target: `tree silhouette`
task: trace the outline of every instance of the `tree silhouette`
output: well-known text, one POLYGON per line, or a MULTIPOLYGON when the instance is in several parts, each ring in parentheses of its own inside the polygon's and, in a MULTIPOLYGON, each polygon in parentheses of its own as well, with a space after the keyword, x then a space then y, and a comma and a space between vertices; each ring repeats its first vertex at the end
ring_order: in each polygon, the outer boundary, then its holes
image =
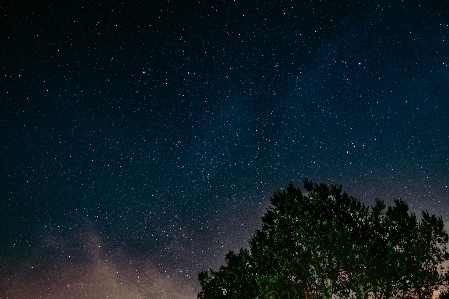
MULTIPOLYGON (((449 259, 447 245, 449 238, 444 228, 442 219, 423 211, 419 222, 403 200, 395 200, 393 206, 387 208, 383 201, 376 199, 373 206, 368 207, 355 198, 343 192, 341 186, 320 184, 305 179, 304 184, 305 194, 290 183, 284 191, 275 193, 271 199, 271 204, 262 219, 263 223, 261 230, 257 230, 249 241, 250 250, 241 250, 237 255, 231 251, 226 256, 226 266, 220 267, 219 271, 203 271, 198 275, 203 290, 197 296, 202 299, 219 298, 420 298, 431 298, 434 290, 448 283, 449 273, 441 264, 449 259)), ((443 292, 439 298, 447 298, 448 294, 443 292)))
POLYGON ((199 273, 199 279, 203 290, 198 294, 198 298, 256 298, 258 293, 257 291, 258 287, 254 278, 254 273, 252 265, 252 259, 248 251, 248 250, 241 249, 238 255, 231 251, 226 256, 226 266, 221 266, 218 272, 211 269, 209 271, 203 271, 199 273))

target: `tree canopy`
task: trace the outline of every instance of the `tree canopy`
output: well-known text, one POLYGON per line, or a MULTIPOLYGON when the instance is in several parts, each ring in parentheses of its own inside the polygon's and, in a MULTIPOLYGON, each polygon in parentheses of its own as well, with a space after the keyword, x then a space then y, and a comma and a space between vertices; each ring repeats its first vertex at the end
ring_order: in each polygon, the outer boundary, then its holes
MULTIPOLYGON (((290 183, 282 192, 275 193, 270 200, 271 204, 262 218, 263 222, 262 228, 254 233, 249 241, 249 250, 243 248, 237 254, 231 251, 226 256, 226 265, 217 270, 201 271, 198 276, 202 289, 198 295, 198 299, 227 298, 361 298, 432 298, 435 289, 447 287, 449 280, 448 269, 441 264, 449 260, 448 244, 449 236, 445 230, 442 218, 423 211, 419 220, 410 210, 406 202, 399 199, 394 200, 394 205, 387 207, 382 200, 376 199, 372 206, 367 206, 358 200, 342 191, 342 187, 335 185, 315 184, 309 180, 304 180, 304 192, 290 183)), ((442 292, 440 299, 449 298, 449 293, 442 292)))

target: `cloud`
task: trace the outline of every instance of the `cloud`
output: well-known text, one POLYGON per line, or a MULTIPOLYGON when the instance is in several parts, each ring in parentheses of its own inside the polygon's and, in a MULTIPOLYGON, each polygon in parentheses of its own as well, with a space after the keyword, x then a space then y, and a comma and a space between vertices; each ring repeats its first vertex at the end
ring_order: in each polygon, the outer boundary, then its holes
POLYGON ((180 299, 196 297, 196 290, 186 283, 164 274, 148 259, 142 258, 138 259, 132 258, 119 250, 105 252, 101 236, 91 229, 84 233, 73 237, 69 240, 54 236, 48 236, 41 241, 29 257, 17 264, 1 269, 0 292, 3 298, 17 299, 28 298, 56 299, 63 298, 107 298, 118 299, 169 298, 180 299))

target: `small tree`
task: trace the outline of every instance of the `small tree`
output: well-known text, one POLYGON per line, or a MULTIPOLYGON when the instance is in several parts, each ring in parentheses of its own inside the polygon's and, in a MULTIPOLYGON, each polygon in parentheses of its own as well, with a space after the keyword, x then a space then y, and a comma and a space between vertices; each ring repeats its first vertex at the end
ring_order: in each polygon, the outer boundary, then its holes
POLYGON ((231 250, 226 256, 226 266, 221 266, 218 272, 212 270, 200 272, 198 277, 203 290, 198 294, 198 298, 229 298, 233 299, 242 298, 256 298, 258 294, 258 288, 254 278, 254 272, 252 266, 252 260, 248 250, 242 248, 238 254, 236 254, 231 250))
MULTIPOLYGON (((302 191, 291 184, 282 192, 275 193, 271 200, 271 204, 263 217, 262 229, 256 231, 249 242, 250 250, 242 250, 237 255, 230 251, 226 257, 227 266, 222 266, 218 272, 212 270, 200 272, 199 277, 202 288, 198 298, 358 298, 431 298, 433 290, 448 282, 448 271, 440 267, 443 261, 449 260, 449 254, 447 250, 448 234, 444 229, 442 219, 423 211, 421 222, 414 214, 409 212, 407 204, 400 200, 395 200, 395 205, 387 208, 383 201, 377 199, 372 207, 368 207, 355 198, 343 193, 341 186, 318 185, 306 180, 303 185, 308 195, 303 195, 302 191)), ((442 298, 448 294, 441 294, 442 298)))

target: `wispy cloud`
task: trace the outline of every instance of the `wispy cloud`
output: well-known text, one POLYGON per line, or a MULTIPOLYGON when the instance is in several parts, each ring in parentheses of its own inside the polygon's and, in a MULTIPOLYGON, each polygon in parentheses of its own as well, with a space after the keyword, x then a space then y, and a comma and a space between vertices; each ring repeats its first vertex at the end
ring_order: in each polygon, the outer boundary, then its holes
POLYGON ((0 292, 4 298, 18 299, 27 298, 57 299, 62 298, 110 298, 117 299, 170 298, 180 299, 196 297, 196 291, 190 286, 172 277, 166 275, 152 263, 151 259, 134 260, 119 250, 112 253, 104 251, 102 239, 98 233, 90 230, 70 240, 52 236, 48 236, 41 241, 29 258, 7 269, 2 269, 2 279, 0 283, 0 292))

